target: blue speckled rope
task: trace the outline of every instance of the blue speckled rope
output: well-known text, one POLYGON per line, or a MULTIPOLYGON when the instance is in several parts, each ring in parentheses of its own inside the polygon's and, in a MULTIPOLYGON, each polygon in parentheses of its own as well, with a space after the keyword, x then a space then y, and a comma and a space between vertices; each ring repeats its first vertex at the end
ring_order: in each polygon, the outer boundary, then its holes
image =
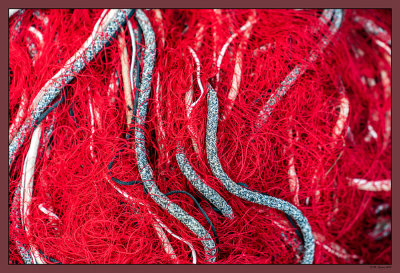
POLYGON ((219 193, 212 188, 207 185, 198 175, 190 164, 181 145, 178 145, 177 149, 176 158, 180 169, 185 176, 196 189, 212 204, 226 217, 229 219, 233 219, 234 217, 233 211, 229 204, 221 197, 219 193))
MULTIPOLYGON (((42 99, 38 104, 32 115, 33 119, 31 124, 27 123, 23 125, 9 147, 9 166, 11 165, 19 148, 22 146, 26 136, 32 128, 35 128, 46 115, 58 105, 63 100, 64 95, 61 100, 46 111, 44 111, 47 106, 61 93, 62 87, 74 79, 73 73, 78 73, 85 67, 85 62, 83 58, 80 58, 75 61, 71 69, 66 70, 64 74, 60 76, 60 80, 51 85, 42 99), (65 80, 61 80, 62 77, 65 80)), ((107 26, 104 34, 108 37, 114 37, 120 26, 126 24, 126 19, 133 15, 132 10, 119 10, 114 19, 107 26)), ((99 34, 95 40, 89 45, 83 55, 86 56, 86 61, 89 62, 107 45, 108 41, 104 41, 103 35, 99 34)), ((19 212, 19 201, 18 197, 20 190, 20 186, 17 186, 14 196, 11 210, 14 215, 14 226, 19 232, 23 232, 21 222, 21 216, 19 212)), ((32 260, 30 255, 30 251, 18 240, 15 241, 19 252, 25 264, 32 264, 32 260)))
POLYGON ((364 28, 367 33, 375 36, 386 43, 387 45, 391 45, 391 36, 387 31, 380 27, 373 21, 370 19, 365 18, 361 16, 356 16, 352 19, 356 22, 362 24, 364 28))
POLYGON ((79 58, 73 63, 71 68, 66 69, 66 71, 60 75, 57 80, 48 87, 45 94, 38 103, 31 115, 31 119, 29 119, 23 124, 15 137, 9 146, 9 167, 15 158, 17 152, 24 142, 27 134, 29 134, 37 120, 46 108, 60 93, 63 87, 74 79, 74 75, 80 72, 85 66, 89 62, 94 59, 94 57, 108 45, 109 41, 103 37, 115 37, 115 36, 121 25, 125 25, 127 18, 133 15, 133 10, 129 9, 123 9, 116 12, 115 18, 108 23, 103 33, 99 33, 88 46, 80 58, 79 58))
POLYGON ((146 47, 144 48, 143 69, 142 78, 138 100, 138 105, 135 130, 135 148, 137 159, 138 168, 145 188, 152 199, 160 206, 181 222, 200 238, 205 250, 208 262, 215 262, 216 258, 216 247, 215 243, 210 235, 207 231, 199 222, 180 207, 174 203, 164 194, 159 190, 154 180, 153 170, 148 161, 145 143, 145 137, 144 130, 148 107, 148 101, 151 91, 151 81, 153 72, 155 57, 155 49, 156 45, 154 32, 148 18, 142 10, 138 9, 135 16, 143 31, 144 38, 146 47))
POLYGON ((305 251, 302 261, 303 264, 313 264, 315 244, 311 228, 307 219, 298 208, 286 201, 263 194, 251 191, 233 182, 224 171, 221 165, 218 157, 216 144, 218 124, 218 101, 217 94, 212 87, 208 84, 208 107, 207 122, 206 137, 207 159, 213 173, 223 184, 228 191, 235 195, 248 201, 280 210, 294 219, 302 232, 304 240, 304 247, 305 251))
MULTIPOLYGON (((268 119, 271 115, 278 102, 285 96, 289 89, 293 86, 295 82, 306 70, 308 65, 298 64, 286 77, 282 82, 280 86, 265 104, 260 112, 259 118, 255 123, 255 132, 259 129, 266 123, 268 119)), ((323 51, 329 43, 331 38, 337 31, 341 25, 343 18, 343 10, 339 9, 331 10, 333 9, 325 9, 323 13, 320 18, 321 21, 330 21, 333 16, 333 24, 330 28, 330 32, 327 37, 322 38, 319 44, 319 51, 323 51)), ((317 51, 310 52, 309 61, 313 62, 317 59, 318 55, 317 51)))

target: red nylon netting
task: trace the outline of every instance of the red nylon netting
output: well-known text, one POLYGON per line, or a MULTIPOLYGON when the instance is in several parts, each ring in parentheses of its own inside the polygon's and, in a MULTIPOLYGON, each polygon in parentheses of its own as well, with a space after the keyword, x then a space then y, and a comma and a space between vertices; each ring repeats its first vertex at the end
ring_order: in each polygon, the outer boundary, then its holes
MULTIPOLYGON (((302 243, 282 212, 245 201, 229 193, 213 175, 207 161, 205 137, 207 108, 207 94, 201 95, 196 79, 196 66, 189 47, 195 51, 201 63, 201 81, 205 89, 209 82, 218 92, 220 117, 225 114, 227 118, 219 121, 217 139, 218 154, 223 168, 233 181, 247 184, 249 188, 287 201, 297 206, 308 219, 316 239, 315 264, 382 264, 391 263, 391 232, 387 233, 391 218, 391 191, 375 191, 363 190, 350 183, 355 178, 375 181, 391 179, 391 99, 390 88, 391 70, 390 57, 353 18, 358 15, 371 20, 391 34, 391 15, 389 10, 346 10, 343 23, 324 51, 318 51, 318 43, 329 30, 318 20, 321 10, 160 10, 161 19, 154 10, 145 10, 155 32, 157 52, 145 132, 149 161, 154 170, 155 181, 161 192, 187 191, 196 197, 214 225, 219 238, 217 263, 272 264, 291 264, 300 262, 302 243), (229 203, 236 216, 232 221, 215 212, 182 174, 175 159, 176 147, 179 140, 183 144, 187 158, 200 177, 229 203), (297 80, 277 105, 264 125, 257 130, 255 125, 261 109, 291 70, 298 64, 307 65, 307 70, 297 80), (216 80, 218 54, 230 36, 239 30, 252 15, 256 20, 247 36, 241 31, 227 48, 216 80), (231 88, 237 53, 242 54, 240 88, 233 105, 227 96, 231 88), (342 95, 339 91, 342 82, 349 105, 349 113, 339 137, 333 133, 339 117, 342 95), (193 88, 193 101, 199 99, 188 119, 184 95, 193 88), (294 170, 298 183, 298 193, 291 187, 289 169, 294 170), (310 62, 308 56, 313 49, 320 53, 315 62, 310 62), (381 206, 388 206, 380 212, 375 211, 381 206)), ((143 190, 142 185, 118 186, 135 199, 134 206, 111 186, 108 164, 116 156, 110 175, 124 181, 140 180, 132 138, 127 140, 126 107, 121 60, 122 51, 116 38, 62 91, 66 99, 42 121, 42 136, 35 166, 33 199, 30 205, 29 235, 15 227, 16 216, 13 207, 14 193, 21 180, 24 161, 29 148, 30 135, 20 150, 9 171, 9 263, 23 263, 16 242, 33 245, 45 255, 62 263, 125 264, 192 263, 191 250, 185 243, 166 233, 178 260, 166 253, 154 227, 154 213, 173 232, 193 245, 199 263, 208 263, 200 239, 180 222, 160 208, 143 190), (60 220, 52 220, 39 207, 51 208, 60 220), (53 125, 51 137, 46 135, 53 125)), ((18 114, 23 112, 20 120, 24 120, 35 97, 44 85, 80 47, 91 33, 103 10, 26 10, 9 19, 9 121, 10 135, 18 131, 18 114), (35 27, 43 36, 42 44, 29 28, 35 27)), ((192 200, 184 195, 170 195, 170 199, 194 217, 212 234, 210 226, 192 200)), ((122 31, 130 61, 132 50, 128 27, 124 26, 122 31)), ((133 17, 129 19, 136 30, 138 24, 133 17)))

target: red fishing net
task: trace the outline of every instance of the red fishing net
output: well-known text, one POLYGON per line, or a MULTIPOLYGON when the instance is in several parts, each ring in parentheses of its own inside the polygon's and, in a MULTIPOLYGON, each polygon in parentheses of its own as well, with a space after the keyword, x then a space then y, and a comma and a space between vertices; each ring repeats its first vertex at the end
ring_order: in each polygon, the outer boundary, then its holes
MULTIPOLYGON (((302 235, 281 211, 246 201, 229 192, 210 169, 206 151, 207 109, 207 85, 211 84, 218 94, 219 108, 217 147, 221 166, 232 180, 252 190, 284 200, 296 206, 309 221, 315 241, 314 264, 388 264, 391 260, 391 10, 344 10, 341 22, 335 30, 335 17, 328 22, 322 20, 324 12, 316 9, 304 10, 169 10, 144 10, 155 33, 156 57, 151 82, 151 92, 144 130, 148 160, 153 170, 154 181, 161 192, 184 191, 191 194, 204 210, 206 217, 187 194, 171 194, 168 198, 197 220, 217 243, 216 264, 299 264, 304 251, 302 235), (235 218, 225 218, 185 177, 175 159, 179 142, 189 163, 204 183, 219 193, 231 207, 235 218), (283 96, 277 96, 288 75, 297 68, 301 70, 283 96), (274 97, 279 97, 267 116, 265 109, 274 97), (371 31, 371 23, 379 32, 371 31), (201 66, 196 65, 196 54, 201 66)), ((134 53, 129 25, 121 25, 118 33, 103 50, 66 84, 50 106, 60 101, 41 121, 37 128, 41 134, 33 167, 31 198, 25 211, 21 192, 26 174, 27 154, 34 140, 30 130, 9 168, 9 263, 24 263, 21 249, 27 250, 33 260, 49 263, 78 264, 141 264, 188 263, 208 263, 202 239, 156 203, 143 188, 135 147, 134 127, 138 125, 127 118, 141 90, 138 82, 147 76, 143 71, 147 45, 135 15, 129 18, 134 34, 134 53), (129 77, 132 61, 134 66, 132 83, 129 77), (157 227, 158 219, 164 224, 164 228, 157 227)), ((37 105, 35 98, 44 85, 63 68, 91 34, 104 10, 39 10, 27 9, 18 11, 9 18, 9 137, 11 142, 37 105)))

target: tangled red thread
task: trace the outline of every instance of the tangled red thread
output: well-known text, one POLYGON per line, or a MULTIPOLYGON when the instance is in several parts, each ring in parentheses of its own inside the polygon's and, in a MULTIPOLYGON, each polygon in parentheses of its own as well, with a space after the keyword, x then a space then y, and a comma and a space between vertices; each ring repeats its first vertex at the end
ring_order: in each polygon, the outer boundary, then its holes
MULTIPOLYGON (((218 235, 216 264, 298 264, 303 254, 303 241, 297 229, 282 212, 246 201, 230 193, 212 173, 207 157, 206 143, 207 117, 207 85, 211 84, 218 94, 219 108, 217 147, 221 165, 231 179, 255 191, 284 200, 296 206, 309 221, 315 241, 314 264, 391 264, 391 11, 383 9, 346 9, 340 26, 322 51, 320 41, 328 37, 332 22, 321 22, 322 10, 241 9, 203 10, 162 9, 144 11, 155 33, 156 55, 144 131, 148 160, 153 170, 154 181, 161 192, 184 191, 192 195, 207 217, 187 194, 172 194, 167 197, 200 223, 215 241, 218 235), (236 218, 226 219, 184 176, 175 157, 180 142, 192 169, 231 206, 236 218), (257 126, 264 108, 277 93, 285 79, 299 64, 307 68, 279 100, 261 127, 257 126), (199 80, 197 64, 192 52, 196 53, 200 66, 199 80), (318 53, 314 62, 309 57, 313 51, 318 53), (371 21, 379 33, 371 32, 371 21)), ((147 48, 136 18, 132 16, 128 19, 136 36, 133 53, 131 33, 127 24, 121 25, 118 33, 102 51, 67 85, 53 102, 63 99, 39 124, 40 136, 32 178, 31 198, 25 212, 21 203, 21 184, 27 172, 24 168, 33 137, 28 134, 9 169, 9 263, 23 264, 20 245, 35 253, 46 263, 79 264, 151 264, 209 262, 201 239, 181 222, 155 203, 143 186, 135 150, 135 115, 130 113, 141 90, 137 82, 145 77, 143 59, 147 48), (132 86, 130 77, 132 61, 134 65, 132 86), (120 184, 115 180, 133 183, 120 184)), ((9 136, 10 144, 33 111, 36 97, 42 88, 80 48, 91 34, 104 10, 27 9, 18 11, 9 18, 9 136)))

